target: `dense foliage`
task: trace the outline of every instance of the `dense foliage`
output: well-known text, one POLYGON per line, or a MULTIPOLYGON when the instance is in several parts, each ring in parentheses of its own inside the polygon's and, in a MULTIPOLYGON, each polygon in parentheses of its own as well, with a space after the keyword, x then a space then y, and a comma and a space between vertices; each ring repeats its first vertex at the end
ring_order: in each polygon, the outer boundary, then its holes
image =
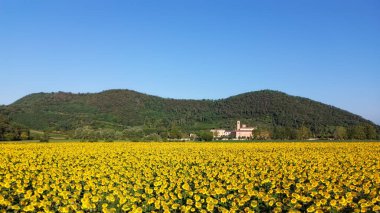
POLYGON ((322 212, 380 212, 380 144, 376 142, 368 143, 238 143, 71 143, 49 143, 0 144, 0 212, 172 212, 322 212))
POLYGON ((0 141, 9 140, 25 140, 30 138, 30 134, 28 129, 19 125, 12 123, 5 117, 0 114, 0 141))
POLYGON ((316 134, 311 131, 309 127, 303 126, 296 128, 283 127, 265 128, 260 127, 253 131, 253 139, 265 140, 269 139, 296 140, 303 140, 313 138, 325 139, 346 140, 348 139, 353 140, 357 139, 364 140, 372 140, 379 139, 379 136, 374 126, 367 123, 362 124, 358 124, 353 126, 349 126, 348 128, 340 126, 329 128, 327 132, 323 134, 316 134))
POLYGON ((251 126, 258 126, 262 129, 267 131, 266 138, 291 139, 311 137, 322 138, 335 138, 344 139, 348 138, 371 139, 378 137, 379 127, 371 122, 349 112, 324 104, 304 98, 291 96, 281 92, 266 90, 247 93, 220 100, 182 100, 162 98, 144 94, 129 90, 109 90, 100 93, 76 94, 60 92, 56 93, 40 93, 29 95, 4 108, 1 113, 14 121, 36 130, 58 131, 69 132, 72 136, 76 130, 87 126, 101 132, 112 130, 119 132, 130 131, 140 138, 154 134, 158 135, 163 138, 179 138, 189 134, 214 128, 234 129, 236 120, 240 120, 244 123, 251 126))

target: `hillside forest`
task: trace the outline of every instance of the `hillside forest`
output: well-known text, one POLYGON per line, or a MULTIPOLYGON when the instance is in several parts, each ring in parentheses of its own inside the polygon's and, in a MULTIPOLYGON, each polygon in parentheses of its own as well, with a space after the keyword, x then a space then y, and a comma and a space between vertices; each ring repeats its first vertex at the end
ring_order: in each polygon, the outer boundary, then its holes
POLYGON ((110 141, 119 140, 142 141, 159 141, 188 139, 195 140, 210 140, 214 138, 209 129, 221 129, 234 130, 237 119, 248 125, 258 127, 253 133, 253 140, 303 140, 311 138, 321 139, 354 140, 379 139, 380 127, 373 123, 359 116, 338 108, 305 98, 289 95, 278 91, 266 90, 246 93, 219 100, 195 100, 163 98, 128 90, 108 90, 98 93, 86 93, 78 94, 62 92, 50 93, 37 93, 26 96, 7 106, 0 106, 0 140, 15 140, 38 139, 56 136, 62 138, 86 141, 110 141))

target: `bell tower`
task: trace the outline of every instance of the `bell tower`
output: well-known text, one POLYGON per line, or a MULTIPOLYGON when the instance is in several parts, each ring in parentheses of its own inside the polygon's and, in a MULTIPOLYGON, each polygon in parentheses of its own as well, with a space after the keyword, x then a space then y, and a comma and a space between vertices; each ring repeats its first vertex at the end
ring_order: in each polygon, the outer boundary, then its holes
POLYGON ((239 126, 241 125, 239 120, 238 122, 237 120, 237 123, 236 130, 240 130, 241 127, 239 126))

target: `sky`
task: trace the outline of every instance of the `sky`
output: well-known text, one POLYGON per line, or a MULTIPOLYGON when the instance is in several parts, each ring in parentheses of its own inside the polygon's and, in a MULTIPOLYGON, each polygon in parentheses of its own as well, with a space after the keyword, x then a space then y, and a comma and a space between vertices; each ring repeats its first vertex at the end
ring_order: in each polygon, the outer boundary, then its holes
POLYGON ((120 1, 76 0, 40 0, 36 1, 22 0, 0 0, 0 104, 9 104, 26 95, 37 92, 98 92, 109 89, 129 89, 163 97, 193 99, 219 99, 245 92, 267 89, 278 90, 293 95, 305 97, 344 109, 380 124, 380 1, 376 0, 291 0, 285 1, 217 0, 124 0, 120 1))

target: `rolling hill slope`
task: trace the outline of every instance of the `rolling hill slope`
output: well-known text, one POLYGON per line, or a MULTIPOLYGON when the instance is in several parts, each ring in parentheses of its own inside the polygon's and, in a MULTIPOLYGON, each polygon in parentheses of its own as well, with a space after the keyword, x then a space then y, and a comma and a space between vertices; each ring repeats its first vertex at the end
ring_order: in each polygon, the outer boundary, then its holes
POLYGON ((317 134, 327 131, 333 127, 338 126, 348 127, 359 124, 369 124, 379 130, 378 126, 359 116, 338 108, 305 98, 288 95, 279 91, 265 90, 246 93, 219 100, 187 100, 163 98, 145 94, 130 90, 108 90, 98 93, 75 94, 62 92, 52 93, 37 93, 26 96, 11 104, 0 109, 0 113, 6 116, 15 122, 36 130, 59 130, 63 131, 72 130, 84 126, 90 126, 94 128, 102 128, 123 129, 135 126, 139 126, 149 129, 163 130, 177 128, 188 132, 196 130, 215 128, 233 128, 237 119, 249 125, 257 125, 270 128, 277 127, 284 127, 297 128, 301 126, 309 127, 312 132, 317 134))

